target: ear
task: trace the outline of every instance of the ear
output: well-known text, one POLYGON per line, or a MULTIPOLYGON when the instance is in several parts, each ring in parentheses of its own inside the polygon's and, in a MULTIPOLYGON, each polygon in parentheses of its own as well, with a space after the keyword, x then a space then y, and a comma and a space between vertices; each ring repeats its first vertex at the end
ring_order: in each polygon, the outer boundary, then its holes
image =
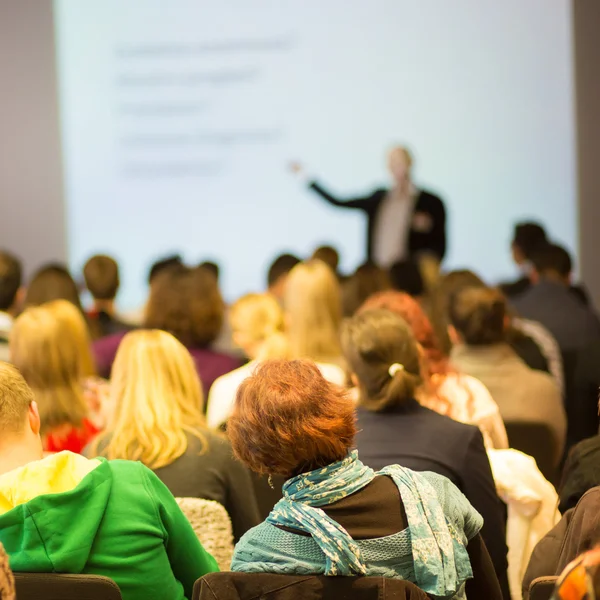
POLYGON ((17 314, 23 305, 26 297, 27 287, 21 286, 17 291, 15 298, 13 309, 17 314))
POLYGON ((28 411, 28 420, 30 428, 34 435, 39 435, 41 426, 39 411, 37 404, 34 400, 30 405, 28 411))
POLYGON ((508 331, 510 329, 511 325, 511 318, 508 314, 504 316, 504 317, 503 323, 504 331, 508 331))
POLYGON ((351 373, 350 376, 350 380, 353 386, 354 387, 358 388, 359 386, 359 380, 356 374, 355 373, 351 373))
POLYGON ((530 281, 534 284, 537 284, 540 280, 540 275, 538 271, 534 268, 532 268, 530 272, 529 277, 530 281))
POLYGON ((460 335, 456 329, 453 325, 448 325, 447 329, 449 338, 453 346, 461 344, 463 340, 462 339, 460 335))

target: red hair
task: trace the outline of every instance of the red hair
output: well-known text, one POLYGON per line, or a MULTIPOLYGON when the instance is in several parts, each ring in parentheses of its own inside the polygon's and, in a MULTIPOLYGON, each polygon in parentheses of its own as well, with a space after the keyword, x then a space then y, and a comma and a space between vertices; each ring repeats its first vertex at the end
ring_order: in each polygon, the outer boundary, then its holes
POLYGON ((227 429, 235 456, 252 470, 260 474, 277 474, 289 477, 324 466, 343 459, 353 444, 356 428, 356 421, 353 403, 343 390, 325 380, 315 363, 308 360, 267 360, 262 363, 250 377, 245 380, 238 389, 234 411, 228 422, 227 429))

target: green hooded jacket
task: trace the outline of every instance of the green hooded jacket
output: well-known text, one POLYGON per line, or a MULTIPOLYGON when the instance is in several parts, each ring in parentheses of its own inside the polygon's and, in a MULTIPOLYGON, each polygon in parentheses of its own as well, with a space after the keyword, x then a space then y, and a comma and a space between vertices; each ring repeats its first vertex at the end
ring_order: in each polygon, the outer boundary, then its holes
POLYGON ((113 579, 119 586, 124 600, 182 600, 191 598, 195 580, 208 572, 219 571, 216 562, 202 547, 189 523, 170 492, 151 470, 137 462, 99 459, 89 460, 69 452, 62 452, 0 475, 0 540, 9 556, 12 570, 16 572, 45 572, 104 575, 113 579))

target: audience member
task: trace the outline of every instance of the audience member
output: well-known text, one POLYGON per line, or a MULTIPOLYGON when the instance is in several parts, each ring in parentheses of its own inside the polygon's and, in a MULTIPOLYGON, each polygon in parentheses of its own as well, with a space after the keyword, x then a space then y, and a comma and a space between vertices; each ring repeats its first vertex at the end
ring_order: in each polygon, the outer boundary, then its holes
POLYGON ((575 507, 583 495, 590 489, 600 485, 600 437, 597 432, 594 436, 580 442, 571 448, 564 465, 559 490, 559 509, 562 514, 575 507))
POLYGON ((390 268, 389 275, 391 286, 394 290, 404 292, 415 298, 419 298, 425 294, 425 286, 422 274, 418 264, 413 260, 405 260, 394 263, 390 268))
POLYGON ((148 598, 165 598, 180 600, 191 597, 195 580, 206 573, 218 570, 216 562, 202 547, 193 530, 169 491, 152 472, 138 462, 90 460, 67 451, 44 458, 40 435, 41 421, 34 395, 16 369, 0 362, 0 539, 11 559, 11 566, 14 572, 57 572, 79 574, 100 574, 113 579, 119 586, 123 600, 142 600, 148 598))
POLYGON ((484 544, 478 536, 483 520, 451 482, 433 473, 418 474, 398 465, 389 466, 377 473, 361 462, 356 451, 351 450, 356 429, 353 403, 341 389, 327 382, 313 363, 304 360, 286 361, 266 361, 241 385, 228 431, 237 457, 258 473, 282 475, 289 478, 283 486, 283 497, 264 523, 250 531, 237 545, 232 564, 233 571, 342 575, 373 575, 403 578, 411 581, 430 594, 442 597, 462 596, 465 580, 469 597, 500 598, 498 584, 484 544))
POLYGON ((359 266, 353 274, 345 280, 342 289, 342 308, 344 316, 349 317, 354 314, 367 298, 378 292, 391 289, 392 286, 388 272, 372 263, 365 263, 359 266))
POLYGON ((599 409, 598 404, 600 385, 600 338, 590 344, 577 351, 572 359, 573 363, 573 378, 569 403, 569 440, 573 444, 598 434, 600 428, 599 409))
MULTIPOLYGON (((237 391, 241 383, 252 374, 262 360, 280 358, 290 358, 291 354, 287 337, 284 331, 284 313, 279 303, 269 294, 247 294, 232 305, 229 315, 234 342, 243 349, 250 362, 237 369, 218 378, 211 388, 208 401, 207 414, 208 425, 215 429, 224 426, 232 411, 237 391)), ((346 381, 345 372, 339 367, 332 364, 317 363, 324 377, 331 382, 343 386, 346 381)))
MULTIPOLYGON (((567 566, 581 554, 600 543, 600 520, 598 516, 600 509, 600 487, 594 487, 583 495, 576 507, 567 511, 559 522, 536 546, 533 552, 523 580, 523 596, 525 600, 529 598, 529 589, 532 581, 538 577, 559 576, 567 566)), ((583 596, 582 600, 591 600, 592 596, 583 596)), ((569 596, 564 600, 570 600, 569 596)))
POLYGON ((443 354, 432 327, 422 308, 413 298, 402 292, 390 291, 376 294, 364 303, 359 312, 374 309, 388 309, 403 318, 409 326, 421 349, 421 375, 422 383, 416 391, 416 397, 420 404, 441 414, 461 422, 478 426, 484 437, 486 447, 500 449, 508 448, 507 434, 497 405, 484 385, 473 377, 460 373, 451 365, 447 356, 443 354))
POLYGON ((576 351, 600 338, 600 323, 596 314, 571 293, 569 288, 572 268, 572 261, 566 250, 558 245, 547 244, 532 255, 533 270, 531 276, 534 283, 528 290, 513 300, 513 305, 521 316, 538 321, 544 325, 556 339, 562 352, 576 351))
POLYGON ((280 254, 273 262, 268 269, 267 281, 268 287, 268 292, 272 294, 278 301, 283 302, 286 284, 288 276, 292 269, 302 261, 299 258, 291 254, 280 254))
POLYGON ((333 272, 339 276, 338 270, 340 257, 338 251, 333 247, 328 245, 324 245, 317 248, 313 253, 311 259, 320 260, 330 267, 333 272))
MULTIPOLYGON (((219 292, 217 283, 212 273, 202 268, 191 268, 181 265, 175 265, 160 272, 153 278, 143 326, 152 329, 160 329, 171 333, 188 348, 193 357, 206 394, 217 377, 240 366, 240 361, 234 357, 212 350, 211 344, 219 334, 223 322, 224 304, 219 292)), ((125 334, 121 332, 94 342, 94 351, 99 374, 104 377, 108 376, 119 345, 125 334)))
POLYGON ((506 343, 506 331, 507 315, 505 299, 500 291, 478 287, 462 289, 451 300, 449 313, 452 326, 451 331, 456 342, 450 354, 451 359, 458 369, 479 379, 488 389, 498 405, 505 424, 520 422, 543 423, 553 432, 555 441, 554 463, 558 464, 565 443, 566 421, 561 394, 554 380, 549 375, 529 368, 506 343))
POLYGON ((342 338, 345 354, 359 392, 358 430, 356 446, 365 463, 376 470, 395 462, 416 471, 431 471, 446 477, 458 487, 484 519, 482 534, 501 582, 505 598, 508 598, 507 555, 503 509, 497 494, 481 432, 475 427, 454 421, 419 404, 414 398, 418 388, 422 384, 419 349, 408 324, 395 313, 384 309, 375 309, 362 312, 346 322, 342 332, 342 338))
POLYGON ((203 404, 201 384, 192 358, 186 348, 171 335, 163 331, 153 330, 127 333, 119 347, 112 372, 108 428, 87 450, 87 454, 101 454, 109 459, 138 460, 154 471, 175 497, 194 497, 217 501, 225 507, 232 521, 235 540, 259 522, 258 509, 249 473, 241 464, 233 460, 230 445, 226 440, 208 430, 201 409, 203 404))
POLYGON ((60 299, 67 300, 77 307, 83 314, 83 310, 80 299, 77 285, 70 274, 67 268, 59 264, 49 264, 40 268, 34 275, 30 281, 26 291, 24 302, 25 307, 38 306, 50 301, 60 299))
POLYGON ((14 580, 11 569, 10 570, 9 558, 4 549, 2 543, 0 543, 0 600, 15 600, 16 597, 15 592, 14 580))
POLYGON ((66 301, 53 301, 40 306, 28 308, 16 319, 10 335, 10 351, 12 360, 32 389, 39 407, 41 422, 41 435, 45 450, 49 452, 68 450, 77 453, 98 433, 100 423, 93 409, 85 398, 85 379, 93 375, 93 365, 89 356, 89 339, 81 313, 66 301))
MULTIPOLYGON (((542 325, 537 322, 508 315, 510 319, 506 329, 506 342, 530 368, 547 372, 552 375, 561 391, 564 389, 564 381, 562 357, 556 341, 552 336, 542 325)), ((440 279, 429 299, 429 312, 435 332, 445 353, 449 354, 452 347, 452 342, 449 336, 449 309, 450 299, 458 293, 461 289, 469 287, 488 287, 473 271, 463 270, 448 273, 440 279)))
POLYGON ((556 584, 553 598, 556 600, 598 600, 600 597, 600 545, 583 553, 568 565, 559 577, 556 584))
POLYGON ((511 251, 513 260, 521 272, 521 276, 517 280, 500 284, 500 289, 510 300, 528 290, 531 284, 530 276, 531 272, 531 258, 538 248, 542 247, 548 243, 547 235, 544 229, 540 224, 533 222, 522 222, 515 225, 511 247, 511 251))
POLYGON ((340 288, 336 277, 329 267, 319 260, 312 260, 299 264, 290 271, 287 281, 284 298, 285 322, 291 358, 309 358, 320 363, 326 363, 345 367, 339 340, 339 329, 342 317, 341 310, 340 288))
POLYGON ((8 340, 13 321, 18 311, 18 293, 21 286, 22 272, 20 261, 9 252, 0 251, 0 361, 9 361, 8 340))
POLYGON ((119 268, 117 262, 111 257, 104 255, 95 255, 88 260, 84 266, 83 273, 86 286, 93 299, 93 307, 88 313, 88 319, 93 322, 100 337, 131 329, 128 325, 121 321, 116 314, 115 301, 120 285, 119 268))

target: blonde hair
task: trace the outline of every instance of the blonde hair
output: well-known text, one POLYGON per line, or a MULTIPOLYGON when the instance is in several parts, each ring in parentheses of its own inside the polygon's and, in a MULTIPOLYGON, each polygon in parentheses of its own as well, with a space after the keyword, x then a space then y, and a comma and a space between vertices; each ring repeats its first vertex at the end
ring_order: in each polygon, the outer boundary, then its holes
POLYGON ((16 319, 10 334, 10 350, 12 363, 17 367, 32 390, 39 407, 42 435, 59 426, 69 424, 79 428, 89 412, 83 394, 82 379, 85 375, 78 335, 68 320, 59 316, 62 302, 49 302, 41 306, 28 308, 16 319))
POLYGON ((341 348, 339 338, 339 330, 341 323, 341 300, 338 280, 332 270, 322 261, 314 259, 298 265, 292 269, 288 277, 284 298, 284 306, 286 314, 286 323, 292 358, 308 358, 318 361, 326 362, 330 361, 337 362, 341 359, 341 348))
POLYGON ((259 360, 263 360, 289 357, 289 344, 284 332, 284 317, 282 308, 274 297, 269 294, 250 293, 240 298, 229 309, 229 319, 233 333, 243 336, 247 342, 257 348, 257 355, 251 357, 259 360))
POLYGON ((56 300, 46 304, 47 308, 52 311, 53 315, 64 323, 65 327, 69 329, 72 342, 77 345, 77 353, 80 364, 81 375, 83 378, 96 376, 97 373, 91 349, 92 345, 92 341, 87 323, 81 313, 71 302, 64 300, 56 300))
POLYGON ((102 453, 109 459, 124 459, 140 461, 151 469, 156 469, 170 464, 185 453, 188 447, 188 433, 200 440, 203 452, 208 446, 203 432, 205 424, 201 411, 203 400, 201 384, 192 358, 187 349, 171 334, 158 330, 143 330, 127 333, 119 346, 113 366, 110 390, 110 403, 115 408, 105 434, 93 445, 96 452, 102 439, 110 438, 102 453))

